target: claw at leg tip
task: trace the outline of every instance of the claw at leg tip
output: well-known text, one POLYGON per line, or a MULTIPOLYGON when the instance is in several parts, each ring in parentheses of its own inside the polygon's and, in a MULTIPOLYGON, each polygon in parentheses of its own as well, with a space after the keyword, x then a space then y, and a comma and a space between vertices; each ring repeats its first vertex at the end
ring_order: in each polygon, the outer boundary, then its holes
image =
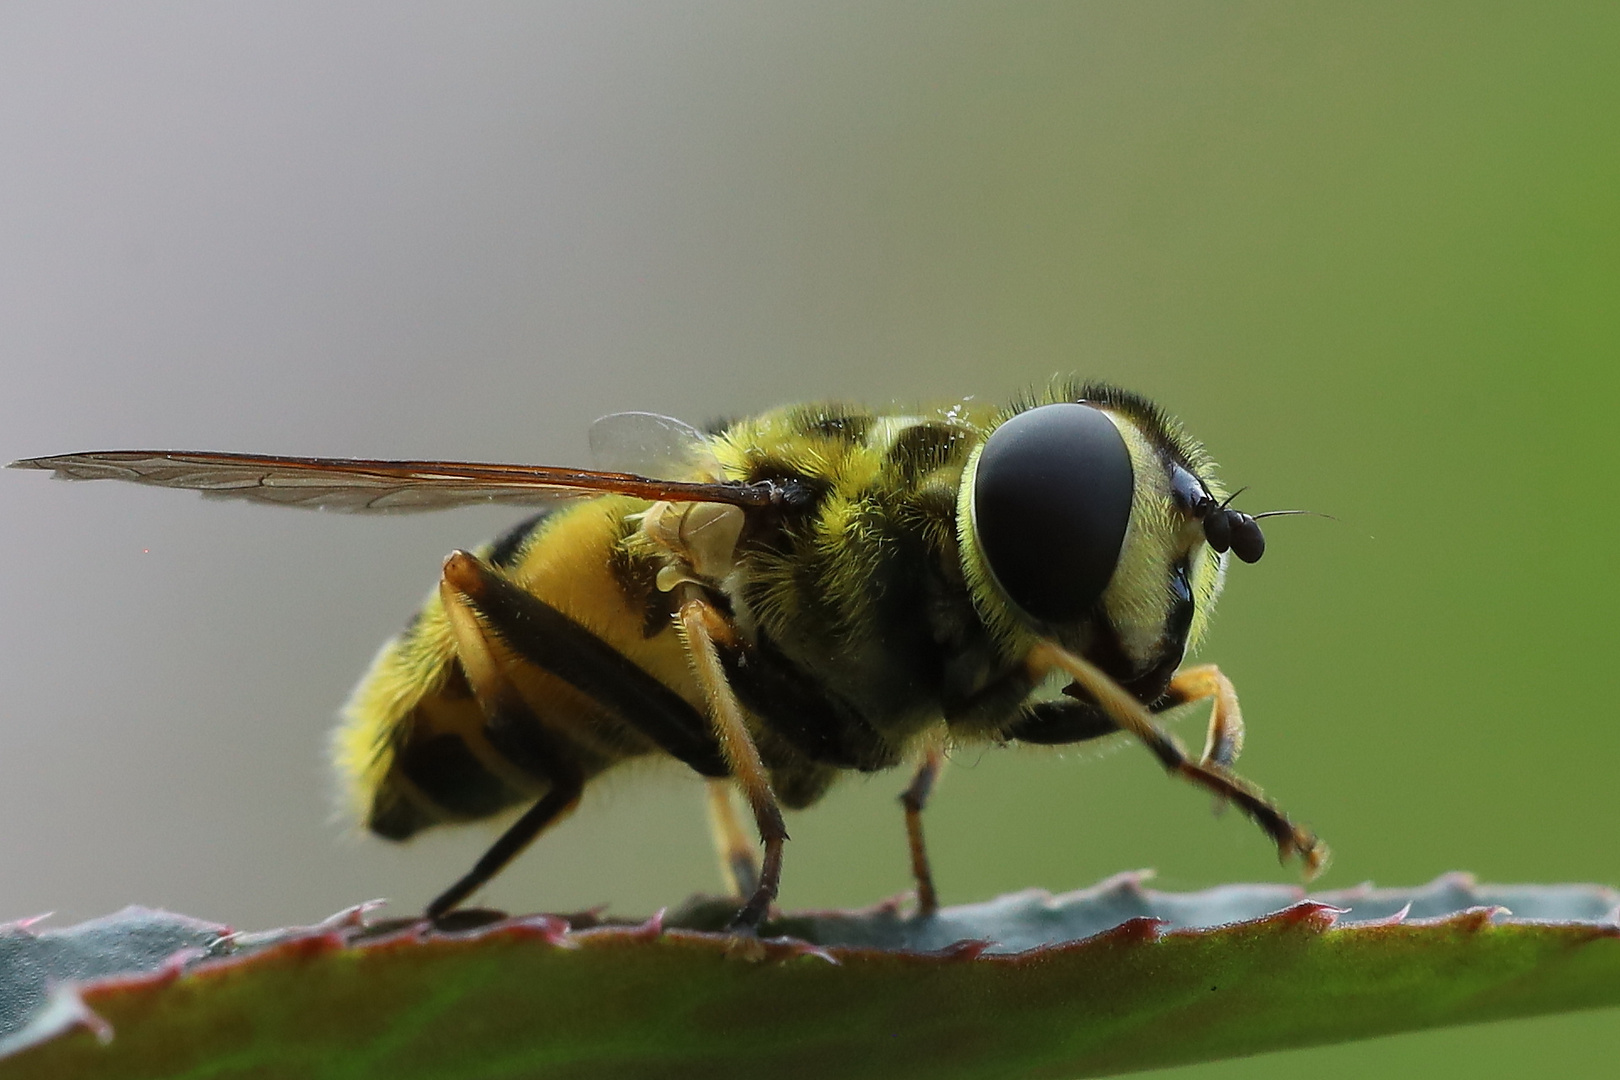
POLYGON ((1315 879, 1326 870, 1331 860, 1331 851, 1325 844, 1313 838, 1311 845, 1302 852, 1302 860, 1304 864, 1304 876, 1307 883, 1315 879))

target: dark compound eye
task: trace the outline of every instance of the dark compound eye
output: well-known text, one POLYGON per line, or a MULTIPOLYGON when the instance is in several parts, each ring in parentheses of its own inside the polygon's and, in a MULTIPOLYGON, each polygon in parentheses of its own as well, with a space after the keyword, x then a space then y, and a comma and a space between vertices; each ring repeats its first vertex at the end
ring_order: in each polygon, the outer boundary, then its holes
POLYGON ((1040 406, 1013 417, 992 432, 981 453, 974 482, 974 526, 987 567, 1010 599, 1028 614, 1047 622, 1073 622, 1088 614, 1114 573, 1130 516, 1135 478, 1126 444, 1115 425, 1099 410, 1076 402, 1040 406))

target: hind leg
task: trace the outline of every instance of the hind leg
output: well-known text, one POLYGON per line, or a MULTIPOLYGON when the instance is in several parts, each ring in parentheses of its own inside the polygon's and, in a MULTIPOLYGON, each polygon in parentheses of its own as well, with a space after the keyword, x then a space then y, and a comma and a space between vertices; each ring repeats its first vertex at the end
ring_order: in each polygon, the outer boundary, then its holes
POLYGON ((938 898, 924 841, 921 816, 944 765, 943 736, 936 736, 927 741, 912 782, 899 798, 904 809, 913 878, 916 886, 918 918, 931 917, 938 910, 938 898))
POLYGON ((577 806, 586 779, 576 751, 564 740, 548 732, 505 673, 475 612, 475 603, 460 587, 462 567, 453 558, 447 562, 439 593, 452 630, 461 667, 485 718, 484 732, 491 745, 508 761, 547 783, 547 789, 537 802, 504 832, 468 872, 427 906, 426 915, 436 919, 448 913, 499 873, 548 827, 567 815, 577 806))

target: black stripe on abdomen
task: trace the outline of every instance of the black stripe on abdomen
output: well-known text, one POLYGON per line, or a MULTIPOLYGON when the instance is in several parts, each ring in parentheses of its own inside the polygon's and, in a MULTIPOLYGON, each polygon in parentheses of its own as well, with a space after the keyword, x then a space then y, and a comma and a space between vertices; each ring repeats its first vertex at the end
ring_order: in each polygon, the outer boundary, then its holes
POLYGON ((487 556, 489 562, 499 568, 508 568, 517 564, 529 546, 529 541, 543 522, 556 508, 548 507, 513 525, 498 537, 492 544, 487 556))
POLYGON ((367 827, 377 835, 389 840, 402 841, 437 823, 439 819, 398 783, 387 783, 376 792, 366 823, 367 827))
POLYGON ((418 790, 448 817, 476 818, 487 817, 519 801, 523 797, 485 766, 459 736, 447 732, 420 739, 409 740, 400 752, 396 767, 418 790))

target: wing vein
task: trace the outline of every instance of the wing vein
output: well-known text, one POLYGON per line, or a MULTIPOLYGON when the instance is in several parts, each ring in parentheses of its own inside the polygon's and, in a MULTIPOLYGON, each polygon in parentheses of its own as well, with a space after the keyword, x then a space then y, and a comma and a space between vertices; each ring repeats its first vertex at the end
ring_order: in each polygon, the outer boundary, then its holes
POLYGON ((99 451, 13 461, 11 467, 45 470, 68 480, 114 479, 146 485, 198 491, 209 497, 341 512, 376 513, 414 512, 485 503, 543 505, 557 500, 618 493, 652 501, 711 501, 753 508, 779 504, 790 498, 782 485, 770 482, 660 480, 638 474, 496 463, 320 458, 181 451, 99 451))

